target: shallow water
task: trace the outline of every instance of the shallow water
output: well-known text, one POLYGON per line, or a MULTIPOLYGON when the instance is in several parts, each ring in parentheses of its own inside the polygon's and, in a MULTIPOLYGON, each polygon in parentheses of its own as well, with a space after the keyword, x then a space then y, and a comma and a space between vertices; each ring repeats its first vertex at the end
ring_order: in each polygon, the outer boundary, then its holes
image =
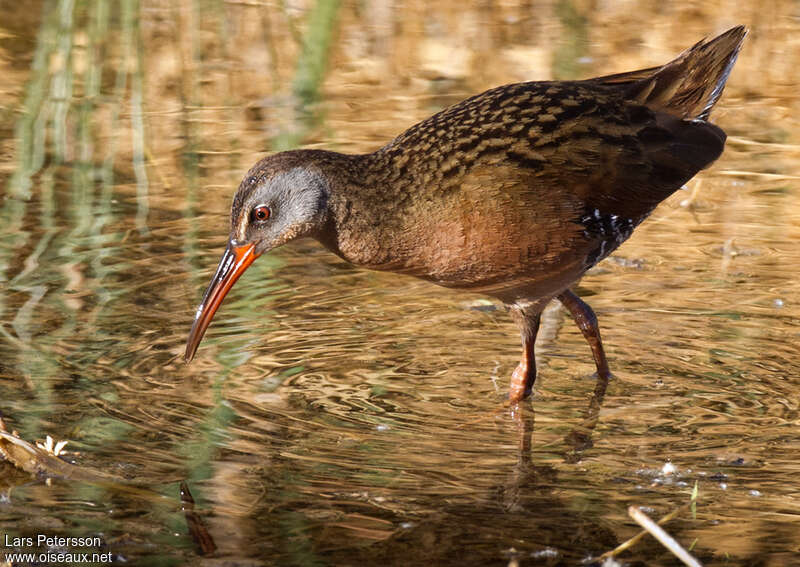
MULTIPOLYGON (((686 508, 664 527, 707 565, 789 565, 800 561, 799 409, 800 263, 799 36, 796 4, 778 1, 766 12, 756 2, 722 6, 615 3, 591 9, 583 2, 504 2, 496 7, 411 3, 122 2, 0 3, 0 187, 0 413, 24 439, 70 439, 68 459, 84 468, 113 473, 146 490, 71 480, 34 478, 0 462, 0 533, 8 537, 37 535, 100 536, 117 563, 174 565, 199 559, 178 500, 178 483, 186 478, 224 564, 326 565, 573 564, 611 549, 638 532, 626 509, 636 504, 657 518, 689 503, 695 482, 700 492, 695 516, 686 508), (661 64, 702 37, 745 22, 752 30, 714 119, 730 134, 724 157, 661 206, 623 247, 584 278, 578 290, 598 312, 614 377, 605 391, 596 387, 589 348, 562 309, 549 310, 540 337, 540 373, 532 406, 511 414, 502 404, 519 351, 517 333, 503 309, 479 296, 453 292, 408 278, 354 269, 310 241, 294 243, 259 259, 231 292, 190 366, 180 358, 196 305, 225 245, 230 198, 246 168, 267 151, 297 146, 367 152, 441 107, 494 85, 526 79, 575 78, 661 64)), ((625 564, 676 565, 675 558, 648 536, 619 557, 625 564)), ((39 550, 5 545, 0 553, 39 550)))

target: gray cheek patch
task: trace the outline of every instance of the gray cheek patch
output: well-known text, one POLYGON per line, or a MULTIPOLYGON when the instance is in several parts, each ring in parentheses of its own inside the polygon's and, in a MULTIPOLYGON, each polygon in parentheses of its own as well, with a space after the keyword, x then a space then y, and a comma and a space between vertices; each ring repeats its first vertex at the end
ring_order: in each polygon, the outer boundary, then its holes
POLYGON ((311 221, 325 210, 327 198, 327 184, 325 178, 317 171, 304 167, 297 167, 284 173, 274 179, 273 184, 277 190, 275 194, 276 206, 280 206, 283 210, 277 215, 290 224, 307 222, 311 221))
POLYGON ((238 240, 245 241, 255 236, 253 227, 250 227, 250 213, 254 207, 265 204, 272 208, 272 222, 268 223, 266 237, 272 239, 295 226, 299 230, 306 225, 313 224, 324 213, 327 202, 328 187, 324 176, 315 170, 308 167, 296 167, 262 180, 241 203, 237 218, 233 219, 232 236, 238 240))

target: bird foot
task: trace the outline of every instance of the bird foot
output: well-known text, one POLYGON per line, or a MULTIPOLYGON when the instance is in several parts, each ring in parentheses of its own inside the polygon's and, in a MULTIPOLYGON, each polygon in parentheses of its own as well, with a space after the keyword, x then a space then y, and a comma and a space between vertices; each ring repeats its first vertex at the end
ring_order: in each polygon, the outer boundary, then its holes
POLYGON ((516 404, 531 396, 536 375, 535 370, 531 370, 530 366, 524 363, 520 363, 513 372, 509 389, 508 399, 511 404, 516 404))

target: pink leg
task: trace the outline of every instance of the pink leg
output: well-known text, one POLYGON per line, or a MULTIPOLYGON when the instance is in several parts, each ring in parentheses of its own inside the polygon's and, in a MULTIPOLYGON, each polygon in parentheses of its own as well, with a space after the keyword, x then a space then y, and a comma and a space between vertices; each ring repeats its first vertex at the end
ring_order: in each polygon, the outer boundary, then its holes
POLYGON ((556 297, 568 309, 577 325, 591 348, 596 366, 598 377, 604 379, 608 379, 611 375, 602 343, 597 318, 591 307, 570 290, 566 290, 556 297))
POLYGON ((534 347, 540 321, 540 312, 534 314, 526 313, 519 307, 511 307, 510 311, 521 332, 522 344, 522 354, 520 363, 513 372, 509 392, 509 401, 514 404, 530 396, 536 377, 536 367, 534 347))

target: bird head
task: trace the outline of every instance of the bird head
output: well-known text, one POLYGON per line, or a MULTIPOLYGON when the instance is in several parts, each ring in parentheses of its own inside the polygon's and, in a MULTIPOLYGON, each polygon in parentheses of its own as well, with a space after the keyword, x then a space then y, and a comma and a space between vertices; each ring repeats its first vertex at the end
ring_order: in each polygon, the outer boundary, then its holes
POLYGON ((187 362, 192 359, 205 332, 226 295, 233 285, 258 256, 276 247, 303 236, 315 236, 326 223, 329 189, 326 177, 309 159, 314 153, 297 151, 279 153, 262 160, 253 167, 240 184, 232 204, 230 237, 217 269, 197 309, 187 343, 184 357, 187 362))

